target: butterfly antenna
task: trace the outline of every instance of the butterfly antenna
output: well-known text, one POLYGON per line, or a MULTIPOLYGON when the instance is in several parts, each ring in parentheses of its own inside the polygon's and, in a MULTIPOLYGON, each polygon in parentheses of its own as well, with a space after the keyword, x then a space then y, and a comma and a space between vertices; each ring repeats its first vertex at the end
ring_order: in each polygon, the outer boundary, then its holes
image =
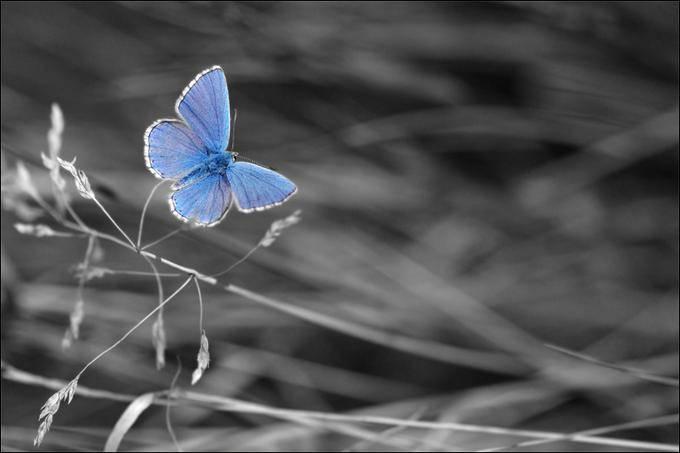
POLYGON ((233 151, 235 145, 235 141, 236 131, 235 126, 237 118, 238 111, 235 107, 234 111, 234 115, 233 117, 231 131, 232 129, 231 138, 231 145, 229 149, 233 151))
MULTIPOLYGON (((231 145, 229 149, 233 152, 235 144, 235 127, 238 111, 235 107, 232 123, 231 145)), ((275 171, 275 169, 269 166, 260 163, 244 156, 239 153, 234 153, 238 158, 255 164, 275 171)))

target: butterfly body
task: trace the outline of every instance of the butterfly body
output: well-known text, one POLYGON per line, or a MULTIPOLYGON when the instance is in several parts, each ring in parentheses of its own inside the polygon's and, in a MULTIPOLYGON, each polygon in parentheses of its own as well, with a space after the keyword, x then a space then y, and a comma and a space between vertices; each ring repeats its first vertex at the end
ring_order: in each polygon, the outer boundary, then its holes
POLYGON ((226 151, 227 152, 212 155, 208 159, 205 166, 206 170, 210 172, 215 172, 225 174, 227 170, 234 162, 234 158, 233 153, 226 151))
POLYGON ((148 169, 157 177, 174 181, 170 198, 170 207, 174 215, 183 221, 205 226, 213 226, 223 219, 233 202, 241 212, 259 211, 279 205, 296 193, 298 187, 284 176, 272 170, 249 163, 235 160, 236 153, 227 150, 230 132, 230 111, 226 79, 221 67, 215 66, 198 74, 183 91, 175 105, 176 111, 181 120, 173 119, 156 120, 145 132, 145 160, 148 169))
POLYGON ((199 181, 210 175, 215 174, 226 176, 228 168, 234 163, 234 153, 227 151, 226 152, 208 155, 205 161, 194 167, 184 176, 176 181, 173 185, 173 190, 177 190, 181 188, 199 181))

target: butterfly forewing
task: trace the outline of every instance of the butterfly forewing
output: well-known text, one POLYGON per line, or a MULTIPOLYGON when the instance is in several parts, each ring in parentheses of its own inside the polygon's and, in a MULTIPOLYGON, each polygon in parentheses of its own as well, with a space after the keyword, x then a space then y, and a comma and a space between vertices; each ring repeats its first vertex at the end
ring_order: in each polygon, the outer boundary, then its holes
POLYGON ((210 152, 224 152, 227 148, 230 131, 230 109, 228 91, 226 80, 223 70, 217 65, 202 72, 194 78, 184 90, 176 102, 176 110, 178 114, 189 126, 205 145, 210 152))
POLYGON ((145 134, 145 160, 148 169, 158 177, 168 179, 179 179, 186 175, 194 168, 201 165, 208 158, 208 151, 196 134, 191 131, 188 126, 178 120, 157 120, 148 128, 145 134))

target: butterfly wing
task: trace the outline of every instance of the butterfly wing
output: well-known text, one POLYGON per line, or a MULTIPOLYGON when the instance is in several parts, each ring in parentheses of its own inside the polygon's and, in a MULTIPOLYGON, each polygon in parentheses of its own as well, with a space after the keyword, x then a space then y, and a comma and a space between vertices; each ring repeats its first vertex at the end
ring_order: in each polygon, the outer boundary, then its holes
POLYGON ((189 183, 180 189, 172 193, 169 201, 172 212, 182 221, 195 223, 204 226, 212 226, 220 222, 227 212, 231 204, 232 194, 228 180, 224 175, 216 174, 209 174, 193 182, 189 183))
POLYGON ((230 131, 230 109, 227 84, 224 72, 218 65, 200 72, 188 85, 177 100, 175 106, 176 112, 189 126, 211 153, 222 152, 227 148, 230 131))
POLYGON ((297 187, 287 178, 276 172, 260 166, 245 162, 235 162, 227 168, 226 174, 234 196, 238 209, 243 212, 261 211, 280 204, 284 202, 297 192, 297 187))
POLYGON ((178 179, 188 174, 191 170, 205 161, 208 156, 208 151, 197 136, 183 123, 178 120, 166 119, 156 121, 147 128, 144 139, 145 145, 144 155, 147 168, 157 177, 168 179, 178 179))

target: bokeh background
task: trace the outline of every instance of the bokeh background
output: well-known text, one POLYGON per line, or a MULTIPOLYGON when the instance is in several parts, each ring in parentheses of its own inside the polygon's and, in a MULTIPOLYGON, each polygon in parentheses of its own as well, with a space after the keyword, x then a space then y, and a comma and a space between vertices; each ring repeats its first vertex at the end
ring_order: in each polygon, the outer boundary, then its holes
MULTIPOLYGON (((203 68, 220 64, 227 74, 232 106, 238 109, 235 150, 288 176, 299 185, 299 193, 282 207, 251 215, 232 212, 218 227, 181 233, 153 248, 157 253, 210 274, 229 266, 257 243, 272 222, 301 208, 303 221, 287 230, 271 248, 260 250, 223 279, 287 303, 417 342, 417 351, 409 353, 341 334, 209 287, 203 286, 212 364, 194 390, 278 407, 567 432, 678 413, 678 389, 570 358, 544 346, 554 344, 610 362, 670 377, 678 376, 678 2, 606 3, 519 2, 441 3, 2 2, 2 171, 5 176, 23 159, 42 195, 50 199, 49 175, 41 166, 52 101, 60 104, 66 120, 62 157, 73 158, 93 180, 104 205, 129 233, 136 233, 140 210, 156 179, 144 168, 142 135, 152 120, 173 115, 174 102, 184 86, 203 68)), ((76 295, 74 268, 85 252, 86 240, 25 237, 13 229, 26 213, 6 208, 2 213, 2 363, 43 377, 70 380, 83 364, 115 340, 157 304, 154 278, 115 275, 87 282, 81 339, 64 352, 60 345, 76 295)), ((171 412, 177 436, 185 450, 326 450, 399 448, 374 442, 361 444, 339 424, 319 428, 259 415, 236 414, 180 405, 171 412)), ((150 322, 84 374, 79 384, 129 395, 169 388, 179 356, 184 366, 177 385, 188 388, 199 340, 197 296, 188 289, 167 306, 168 365, 156 371, 150 322)), ((126 404, 78 396, 59 412, 43 448, 58 450, 99 450, 126 404)), ((40 407, 53 390, 2 379, 2 451, 31 449, 40 407)), ((519 437, 412 429, 383 435, 400 437, 404 449, 478 449, 512 445, 519 437)), ((121 446, 129 451, 173 449, 161 407, 145 411, 121 446)), ((144 238, 154 239, 179 227, 166 206, 167 189, 160 189, 152 201, 144 238)), ((146 262, 128 251, 105 243, 102 267, 147 271, 146 262)), ((614 437, 678 443, 678 424, 613 433, 614 437)), ((74 195, 75 210, 93 227, 116 234, 97 206, 74 195)), ((611 447, 558 442, 538 448, 573 450, 611 447)), ((180 281, 164 279, 169 293, 180 281)), ((58 227, 43 215, 34 221, 58 227)), ((362 425, 377 433, 385 427, 362 425)))

